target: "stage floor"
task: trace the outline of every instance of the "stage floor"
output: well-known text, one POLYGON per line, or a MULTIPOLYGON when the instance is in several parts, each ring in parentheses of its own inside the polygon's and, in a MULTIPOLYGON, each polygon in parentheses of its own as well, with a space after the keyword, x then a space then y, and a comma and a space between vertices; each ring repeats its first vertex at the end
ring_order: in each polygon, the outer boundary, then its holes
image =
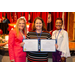
MULTIPOLYGON (((0 62, 10 62, 9 56, 4 56, 0 55, 0 62)), ((71 57, 66 59, 66 62, 75 62, 75 56, 71 56, 71 57)), ((52 58, 48 58, 48 62, 52 62, 52 58)), ((27 59, 26 57, 26 61, 27 63, 27 59)))

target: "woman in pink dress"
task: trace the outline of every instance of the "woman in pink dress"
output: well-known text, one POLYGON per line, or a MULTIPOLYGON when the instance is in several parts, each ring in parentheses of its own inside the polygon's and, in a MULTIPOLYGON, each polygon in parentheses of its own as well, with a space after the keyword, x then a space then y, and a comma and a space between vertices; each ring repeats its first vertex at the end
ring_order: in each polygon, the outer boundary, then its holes
POLYGON ((9 37, 8 46, 10 59, 11 62, 26 62, 26 52, 23 52, 23 47, 21 46, 22 42, 22 40, 26 38, 25 34, 26 36, 26 22, 25 18, 22 17, 18 19, 16 24, 16 28, 10 31, 9 33, 9 37))

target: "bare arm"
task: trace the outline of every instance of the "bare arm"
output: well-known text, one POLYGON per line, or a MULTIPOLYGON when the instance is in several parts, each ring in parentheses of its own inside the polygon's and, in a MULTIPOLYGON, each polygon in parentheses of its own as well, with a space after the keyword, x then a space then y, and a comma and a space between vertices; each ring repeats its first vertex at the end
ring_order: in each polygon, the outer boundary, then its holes
POLYGON ((7 44, 9 42, 4 42, 6 43, 0 43, 0 46, 3 46, 7 44))
POLYGON ((1 37, 0 36, 0 40, 4 41, 2 42, 8 42, 6 40, 1 37))
POLYGON ((0 39, 1 40, 2 40, 1 36, 0 39))

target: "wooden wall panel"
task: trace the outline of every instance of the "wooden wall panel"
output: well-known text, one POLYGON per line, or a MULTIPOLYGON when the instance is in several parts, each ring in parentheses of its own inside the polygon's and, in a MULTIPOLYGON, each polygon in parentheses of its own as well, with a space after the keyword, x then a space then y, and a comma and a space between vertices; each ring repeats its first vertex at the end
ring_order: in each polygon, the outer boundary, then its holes
POLYGON ((71 11, 70 13, 70 17, 69 22, 69 39, 72 40, 73 40, 73 25, 74 19, 74 15, 71 11))

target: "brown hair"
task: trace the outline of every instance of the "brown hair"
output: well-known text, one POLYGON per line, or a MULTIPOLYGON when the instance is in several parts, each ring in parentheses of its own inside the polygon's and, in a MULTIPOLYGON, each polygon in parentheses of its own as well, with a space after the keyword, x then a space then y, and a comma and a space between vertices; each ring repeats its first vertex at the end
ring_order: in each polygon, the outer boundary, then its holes
POLYGON ((18 26, 20 21, 23 20, 25 24, 25 26, 23 30, 24 34, 26 34, 26 20, 23 18, 19 18, 17 21, 16 26, 15 30, 16 29, 17 36, 19 36, 19 30, 18 26))
POLYGON ((47 30, 43 19, 40 17, 36 17, 34 20, 34 21, 32 25, 32 30, 35 31, 36 30, 35 25, 36 20, 38 19, 42 21, 43 26, 42 27, 42 31, 46 31, 47 30))

